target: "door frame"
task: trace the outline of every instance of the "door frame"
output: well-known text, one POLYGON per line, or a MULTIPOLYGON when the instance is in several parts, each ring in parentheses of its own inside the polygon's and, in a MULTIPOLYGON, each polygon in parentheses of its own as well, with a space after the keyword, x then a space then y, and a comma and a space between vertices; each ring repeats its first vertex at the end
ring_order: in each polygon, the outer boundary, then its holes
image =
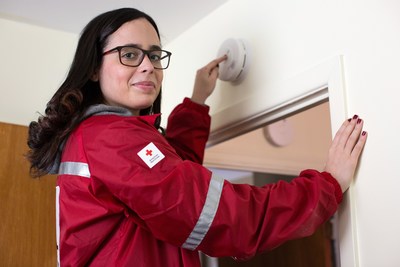
MULTIPOLYGON (((295 77, 289 80, 276 85, 280 90, 291 91, 298 91, 299 85, 305 93, 273 107, 261 111, 256 114, 225 126, 211 131, 207 147, 212 146, 285 118, 320 104, 329 100, 329 106, 331 121, 332 137, 335 134, 345 119, 349 118, 347 110, 347 100, 344 70, 344 56, 338 55, 295 77)), ((353 190, 353 186, 350 186, 338 211, 338 234, 340 246, 340 258, 341 266, 359 266, 357 229, 355 209, 356 204, 353 190)), ((220 120, 227 114, 257 101, 261 97, 255 94, 242 102, 230 108, 212 115, 220 120)))

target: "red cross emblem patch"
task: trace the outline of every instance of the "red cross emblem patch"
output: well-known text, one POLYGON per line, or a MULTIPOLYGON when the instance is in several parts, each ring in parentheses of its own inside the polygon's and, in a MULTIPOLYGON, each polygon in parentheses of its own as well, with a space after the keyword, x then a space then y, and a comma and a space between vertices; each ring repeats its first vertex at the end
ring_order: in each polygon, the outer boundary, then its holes
POLYGON ((152 143, 150 143, 140 151, 137 153, 140 158, 151 168, 154 166, 158 163, 165 157, 157 147, 151 142, 152 143))

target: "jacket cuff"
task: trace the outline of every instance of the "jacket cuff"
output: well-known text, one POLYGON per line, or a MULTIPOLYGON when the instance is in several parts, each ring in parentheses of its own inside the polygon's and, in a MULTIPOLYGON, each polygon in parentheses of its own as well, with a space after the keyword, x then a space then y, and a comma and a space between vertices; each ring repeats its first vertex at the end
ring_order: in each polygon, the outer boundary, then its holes
POLYGON ((206 105, 202 105, 194 102, 190 99, 191 98, 185 97, 183 101, 183 105, 188 108, 193 109, 197 111, 203 112, 208 114, 210 109, 210 107, 206 105))
POLYGON ((322 174, 326 180, 332 184, 334 186, 335 190, 335 195, 337 203, 339 204, 341 203, 343 199, 343 195, 342 190, 339 183, 338 182, 330 173, 326 172, 322 172, 322 174))

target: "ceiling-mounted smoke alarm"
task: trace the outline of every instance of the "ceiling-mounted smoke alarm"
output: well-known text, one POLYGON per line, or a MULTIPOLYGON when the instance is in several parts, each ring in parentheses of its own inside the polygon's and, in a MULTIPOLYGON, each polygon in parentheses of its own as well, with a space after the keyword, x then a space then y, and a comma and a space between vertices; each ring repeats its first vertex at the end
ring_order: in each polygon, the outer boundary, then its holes
POLYGON ((219 79, 225 81, 236 83, 241 82, 244 78, 247 72, 249 63, 249 53, 248 49, 243 40, 230 38, 224 41, 219 50, 217 56, 220 57, 227 54, 227 59, 219 64, 219 79))

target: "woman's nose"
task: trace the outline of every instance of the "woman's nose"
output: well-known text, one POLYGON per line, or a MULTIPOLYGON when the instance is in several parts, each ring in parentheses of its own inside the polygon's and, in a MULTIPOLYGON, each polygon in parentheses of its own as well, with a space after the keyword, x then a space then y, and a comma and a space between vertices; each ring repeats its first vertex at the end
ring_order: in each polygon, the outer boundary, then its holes
POLYGON ((148 55, 145 55, 143 59, 141 64, 138 66, 142 69, 140 70, 147 71, 154 71, 154 67, 148 55))

